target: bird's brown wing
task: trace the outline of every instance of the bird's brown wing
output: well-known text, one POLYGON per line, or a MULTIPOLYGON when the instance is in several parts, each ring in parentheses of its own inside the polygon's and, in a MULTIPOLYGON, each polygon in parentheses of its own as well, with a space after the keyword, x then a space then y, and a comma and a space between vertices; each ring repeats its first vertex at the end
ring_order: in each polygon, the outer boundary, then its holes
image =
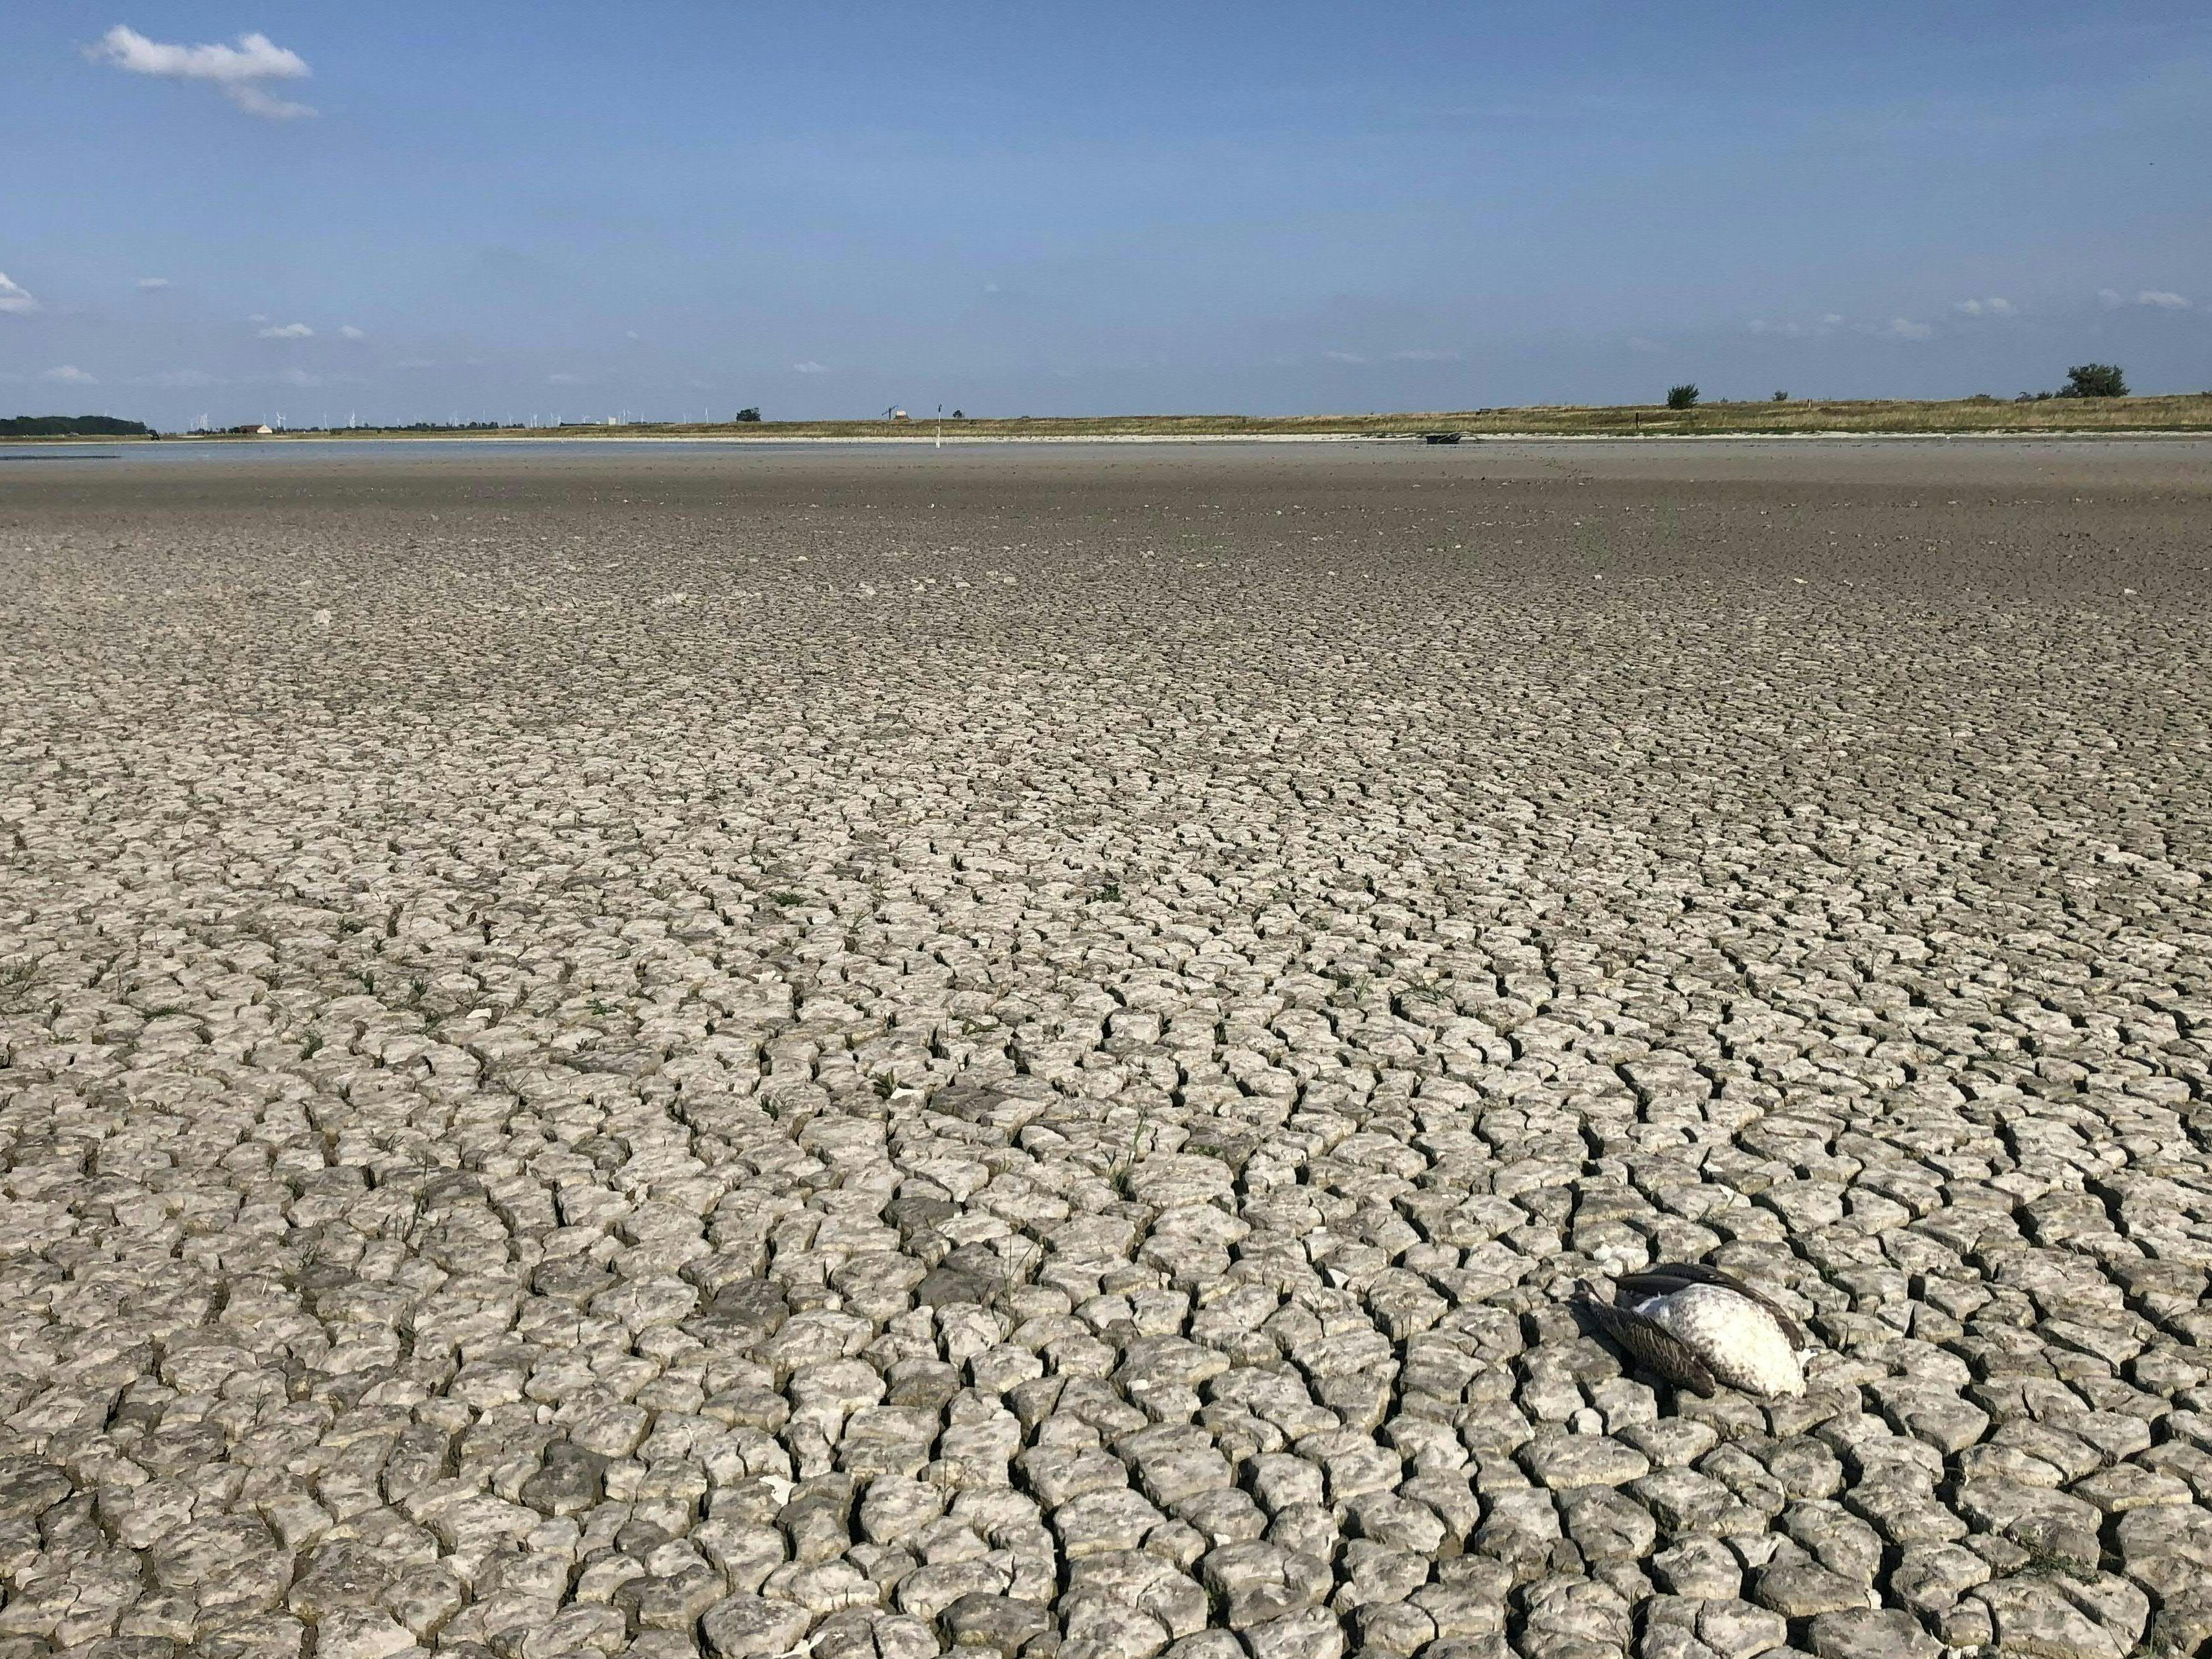
POLYGON ((1623 1350, 1638 1366, 1707 1398, 1714 1395, 1717 1382, 1710 1369, 1694 1352, 1657 1322, 1631 1310, 1586 1296, 1578 1304, 1589 1311, 1606 1336, 1623 1350))
POLYGON ((1721 1270, 1703 1264, 1670 1263, 1620 1277, 1617 1282, 1620 1290, 1635 1297, 1668 1296, 1694 1284, 1720 1288, 1741 1296, 1765 1310, 1778 1322, 1792 1349, 1802 1352, 1810 1346, 1808 1337, 1794 1318, 1769 1296, 1721 1270))

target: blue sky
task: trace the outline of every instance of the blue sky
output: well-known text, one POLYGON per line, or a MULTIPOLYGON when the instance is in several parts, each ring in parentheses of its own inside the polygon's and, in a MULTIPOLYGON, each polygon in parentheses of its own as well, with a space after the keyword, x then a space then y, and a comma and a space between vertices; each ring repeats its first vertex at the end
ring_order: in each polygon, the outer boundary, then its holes
POLYGON ((726 414, 743 404, 793 418, 957 406, 987 414, 1461 408, 1540 401, 1649 401, 1681 379, 1714 396, 2003 394, 2057 383, 2071 362, 2118 360, 2140 391, 2212 388, 2212 18, 2200 3, 1555 3, 875 4, 774 8, 698 3, 59 3, 0 7, 0 103, 9 125, 0 209, 0 411, 104 408, 174 426, 193 419, 726 414))

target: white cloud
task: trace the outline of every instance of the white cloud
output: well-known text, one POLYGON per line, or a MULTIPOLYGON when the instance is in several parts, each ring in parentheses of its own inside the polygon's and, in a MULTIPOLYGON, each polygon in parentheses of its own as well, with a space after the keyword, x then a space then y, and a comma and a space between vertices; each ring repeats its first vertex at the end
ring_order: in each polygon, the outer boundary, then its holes
POLYGON ((1409 362, 1443 362, 1462 361, 1462 354, 1455 350, 1417 348, 1395 351, 1391 354, 1392 361, 1409 362))
POLYGON ((2098 297, 2106 309, 2116 309, 2130 304, 2160 309, 2191 309, 2191 301, 2180 295, 2168 291, 2144 289, 2138 292, 2131 298, 2111 287, 2098 289, 2098 297))
POLYGON ((567 372, 556 372, 546 376, 548 384, 560 386, 570 386, 586 384, 586 376, 567 372))
POLYGON ((1936 332, 1931 325, 1900 317, 1893 319, 1887 327, 1887 332, 1898 338, 1917 340, 1929 338, 1936 332))
POLYGON ((435 361, 420 357, 410 357, 396 361, 390 365, 392 368, 404 370, 419 370, 437 367, 435 361))
POLYGON ((299 54, 277 46, 258 33, 242 34, 235 46, 211 45, 188 46, 159 43, 120 23, 109 29, 98 44, 86 49, 88 57, 135 74, 211 83, 241 111, 269 118, 285 119, 314 114, 311 106, 275 97, 263 88, 262 82, 306 78, 313 72, 299 54))
POLYGON ((804 374, 818 374, 830 372, 827 367, 811 360, 793 364, 793 372, 804 374))
POLYGON ((2009 300, 2001 297, 1971 297, 1954 303, 1953 309, 1965 315, 1974 317, 1984 316, 2004 317, 2014 314, 2016 308, 2009 300))
POLYGON ((1754 320, 1747 325, 1750 332, 1759 335, 1771 335, 1792 339, 1819 337, 1830 333, 1843 325, 1845 319, 1840 313, 1823 313, 1816 321, 1808 323, 1792 319, 1777 323, 1762 319, 1754 320))
POLYGON ((291 324, 264 327, 258 332, 258 337, 271 339, 291 339, 312 337, 314 333, 313 328, 303 323, 295 322, 291 324))
POLYGON ((1370 362, 1370 359, 1362 355, 1340 350, 1328 350, 1323 353, 1324 359, 1335 363, 1351 365, 1364 365, 1370 362))
POLYGON ((161 276, 148 276, 137 279, 136 286, 141 290, 150 291, 167 289, 172 285, 170 279, 161 276))
POLYGON ((236 106, 245 112, 270 119, 285 120, 316 115, 317 112, 313 106, 300 102, 272 97, 251 83, 240 83, 226 87, 225 93, 236 106))
POLYGON ((68 385, 89 385, 97 384, 96 377, 72 364, 64 364, 43 372, 40 378, 49 382, 68 385))
POLYGON ((341 326, 338 331, 340 337, 348 340, 360 340, 366 337, 365 331, 355 325, 349 324, 341 326))
POLYGON ((111 28, 97 46, 88 49, 95 58, 111 62, 130 72, 167 77, 206 80, 223 83, 265 78, 303 78, 311 71, 296 53, 277 46, 258 33, 242 35, 236 47, 216 45, 186 46, 157 43, 122 24, 111 28))
POLYGON ((304 387, 324 385, 322 378, 297 368, 292 368, 283 371, 276 377, 278 381, 290 386, 304 387))
POLYGON ((33 295, 7 276, 3 272, 0 272, 0 313, 26 313, 37 310, 40 304, 33 295))
POLYGON ((223 383, 218 377, 197 368, 163 372, 141 377, 138 383, 169 389, 187 389, 204 387, 223 383))

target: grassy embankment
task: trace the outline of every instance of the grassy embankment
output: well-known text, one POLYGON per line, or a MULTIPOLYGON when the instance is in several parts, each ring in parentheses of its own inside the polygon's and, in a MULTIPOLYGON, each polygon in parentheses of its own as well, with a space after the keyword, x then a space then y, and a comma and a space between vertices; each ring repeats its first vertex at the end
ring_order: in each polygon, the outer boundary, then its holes
MULTIPOLYGON (((1456 431, 1470 436, 1665 436, 1847 434, 1879 434, 2212 432, 2212 393, 2191 395, 2016 403, 2006 400, 1803 400, 1705 404, 1685 411, 1655 406, 1530 406, 1452 411, 1289 416, 1202 415, 945 420, 926 418, 894 424, 881 420, 649 424, 454 431, 453 437, 520 436, 589 439, 708 435, 763 440, 816 438, 929 440, 939 428, 947 438, 1066 438, 1214 436, 1411 436, 1431 431, 1456 431)), ((364 430, 280 434, 292 437, 436 436, 437 433, 364 430)), ((190 434, 192 441, 217 441, 229 434, 190 434)))
MULTIPOLYGON (((1531 406, 1455 411, 1292 416, 1211 415, 945 420, 941 428, 947 437, 1075 437, 1336 435, 1399 436, 1448 429, 1474 435, 1608 436, 1850 433, 1878 434, 2212 431, 2212 394, 2105 399, 2057 399, 2023 404, 2007 401, 1805 400, 1707 404, 1683 412, 1656 406, 1531 406)), ((748 437, 929 438, 940 423, 927 417, 896 424, 879 420, 565 428, 538 434, 585 438, 653 434, 748 437)))

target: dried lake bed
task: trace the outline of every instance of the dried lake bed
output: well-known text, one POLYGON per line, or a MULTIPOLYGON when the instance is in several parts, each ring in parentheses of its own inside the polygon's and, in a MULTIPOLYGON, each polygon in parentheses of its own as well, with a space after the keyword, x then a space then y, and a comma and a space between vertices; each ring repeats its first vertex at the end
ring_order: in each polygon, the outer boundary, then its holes
POLYGON ((311 445, 12 451, 0 467, 0 1656, 721 1655, 915 1659, 957 1645, 1025 1659, 1279 1659, 2196 1653, 2212 1632, 2212 441, 809 448, 311 445), (1632 1370, 1569 1305, 1576 1286, 1663 1260, 1710 1261, 1771 1292, 1814 1339, 1802 1398, 1683 1395, 1632 1370))

